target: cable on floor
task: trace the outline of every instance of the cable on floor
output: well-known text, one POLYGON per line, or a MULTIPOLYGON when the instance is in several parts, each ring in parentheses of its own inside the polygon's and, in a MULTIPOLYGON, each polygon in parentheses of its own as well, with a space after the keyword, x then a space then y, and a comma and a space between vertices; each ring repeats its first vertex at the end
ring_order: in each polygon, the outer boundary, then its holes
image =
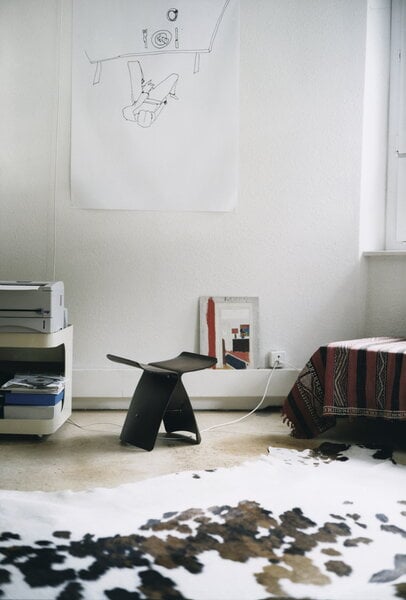
POLYGON ((280 365, 279 361, 276 361, 274 366, 273 366, 270 374, 268 377, 264 392, 262 397, 260 401, 250 412, 243 416, 236 419, 206 428, 200 431, 200 433, 211 431, 211 430, 230 425, 240 422, 244 420, 259 410, 264 401, 265 401, 270 383, 275 370, 280 365))
POLYGON ((71 418, 68 418, 66 422, 67 423, 76 427, 83 430, 89 430, 97 432, 106 433, 111 433, 111 430, 95 429, 90 429, 94 426, 105 425, 110 425, 112 426, 121 428, 123 424, 105 422, 99 423, 89 423, 91 424, 85 426, 80 424, 76 422, 71 418))

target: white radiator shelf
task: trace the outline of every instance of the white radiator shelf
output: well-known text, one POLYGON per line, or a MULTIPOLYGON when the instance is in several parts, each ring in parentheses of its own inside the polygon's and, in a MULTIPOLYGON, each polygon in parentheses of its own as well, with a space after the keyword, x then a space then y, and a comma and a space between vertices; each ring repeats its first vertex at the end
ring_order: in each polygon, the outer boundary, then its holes
MULTIPOLYGON (((226 371, 209 369, 202 371, 183 374, 182 380, 196 410, 231 409, 241 410, 253 408, 263 396, 269 377, 271 377, 266 398, 262 407, 280 405, 292 387, 298 375, 298 369, 256 369, 240 371, 226 371)), ((73 409, 127 409, 135 388, 143 372, 133 369, 117 369, 115 370, 76 370, 73 374, 73 409)))

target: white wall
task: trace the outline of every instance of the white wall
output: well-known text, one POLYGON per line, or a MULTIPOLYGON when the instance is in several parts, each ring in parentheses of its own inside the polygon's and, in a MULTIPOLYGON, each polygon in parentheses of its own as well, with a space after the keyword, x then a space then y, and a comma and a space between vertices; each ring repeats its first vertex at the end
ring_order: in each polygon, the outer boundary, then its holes
POLYGON ((406 258, 405 254, 368 257, 367 297, 365 334, 372 336, 389 335, 406 337, 406 258))
POLYGON ((0 129, 0 221, 1 279, 59 279, 65 282, 66 302, 74 329, 74 367, 77 377, 94 369, 116 369, 104 356, 109 352, 146 361, 170 357, 182 350, 198 351, 198 299, 200 295, 258 295, 260 299, 261 366, 271 348, 286 350, 289 362, 300 366, 320 344, 336 339, 355 337, 362 333, 364 304, 362 269, 358 254, 363 102, 367 0, 241 0, 240 187, 238 210, 227 214, 79 210, 69 206, 70 0, 1 0, 0 5, 0 129), (52 266, 55 245, 55 275, 52 266))

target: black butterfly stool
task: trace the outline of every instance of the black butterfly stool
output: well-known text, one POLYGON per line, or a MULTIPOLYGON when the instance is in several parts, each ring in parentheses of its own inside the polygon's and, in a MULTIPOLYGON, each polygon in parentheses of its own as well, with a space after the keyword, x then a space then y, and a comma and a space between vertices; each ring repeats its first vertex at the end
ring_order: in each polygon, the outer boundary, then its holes
POLYGON ((196 444, 200 444, 201 438, 189 397, 181 380, 182 373, 201 370, 214 366, 218 359, 208 356, 186 352, 182 352, 178 357, 164 361, 145 364, 113 355, 107 353, 107 358, 113 361, 142 369, 143 373, 133 395, 120 436, 120 441, 151 451, 154 447, 162 419, 166 432, 187 431, 195 434, 196 439, 186 438, 196 444))

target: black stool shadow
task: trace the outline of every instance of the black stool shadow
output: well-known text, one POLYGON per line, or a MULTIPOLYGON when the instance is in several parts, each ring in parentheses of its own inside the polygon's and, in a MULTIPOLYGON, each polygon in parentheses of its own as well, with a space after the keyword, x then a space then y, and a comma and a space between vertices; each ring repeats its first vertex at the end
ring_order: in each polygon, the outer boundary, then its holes
POLYGON ((161 422, 163 421, 166 432, 171 433, 181 431, 191 432, 196 438, 185 438, 198 445, 201 440, 199 431, 189 397, 181 380, 183 373, 201 370, 214 366, 217 362, 216 358, 208 356, 186 352, 182 352, 178 357, 169 360, 145 364, 113 355, 107 353, 107 358, 112 361, 142 369, 143 373, 133 395, 120 436, 121 441, 149 451, 154 448, 161 422))

